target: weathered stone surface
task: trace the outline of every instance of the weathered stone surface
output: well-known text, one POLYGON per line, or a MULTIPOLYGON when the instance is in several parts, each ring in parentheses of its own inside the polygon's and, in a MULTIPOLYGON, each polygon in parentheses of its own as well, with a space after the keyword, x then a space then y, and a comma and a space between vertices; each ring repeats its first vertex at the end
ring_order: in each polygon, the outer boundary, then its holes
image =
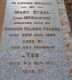
MULTIPOLYGON (((21 56, 22 55, 16 54, 18 51, 16 52, 12 51, 11 53, 9 49, 11 47, 8 47, 12 45, 12 40, 10 44, 7 39, 10 39, 8 38, 10 37, 6 38, 7 35, 5 34, 6 36, 4 36, 5 40, 5 45, 3 45, 6 50, 4 48, 3 53, 0 49, 1 54, 0 55, 2 55, 2 57, 0 59, 0 65, 1 63, 0 69, 3 69, 1 70, 0 71, 0 75, 1 73, 0 78, 0 79, 7 80, 15 80, 13 79, 18 80, 23 80, 25 78, 26 78, 25 80, 29 80, 29 78, 28 78, 30 75, 27 77, 22 74, 21 69, 25 66, 21 66, 19 62, 12 61, 14 62, 11 63, 15 65, 9 66, 11 65, 6 65, 8 64, 7 62, 12 59, 17 60, 21 60, 21 61, 23 60, 21 56), (17 66, 18 64, 19 66, 19 67, 17 66), (6 45, 8 46, 5 46, 6 45)), ((68 78, 69 77, 65 76, 69 74, 66 73, 66 75, 65 74, 65 71, 68 72, 66 71, 67 67, 65 60, 66 60, 65 53, 63 51, 65 50, 61 47, 59 49, 59 46, 64 46, 63 45, 60 41, 60 44, 59 42, 61 38, 61 41, 63 41, 61 32, 60 34, 61 34, 60 38, 57 37, 55 38, 58 38, 54 40, 57 41, 55 40, 59 41, 57 42, 56 43, 58 47, 57 50, 58 48, 58 52, 55 52, 57 51, 51 53, 49 56, 51 56, 52 60, 53 58, 56 59, 58 64, 56 64, 50 67, 49 71, 50 71, 50 76, 49 74, 48 72, 44 73, 47 75, 43 75, 44 76, 42 80, 44 79, 45 80, 45 79, 48 80, 48 74, 49 76, 49 78, 52 80, 63 80, 61 79, 66 80, 68 80, 68 78), (54 74, 51 72, 56 72, 56 74, 52 75, 54 74), (51 68, 53 70, 50 70, 51 68), (52 68, 54 67, 55 69, 52 68), (59 73, 58 71, 59 69, 59 73), (58 76, 57 74, 58 72, 58 76)), ((67 30, 69 26, 67 27, 66 28, 66 24, 68 24, 68 22, 64 22, 63 19, 65 18, 61 15, 63 14, 61 10, 63 5, 61 7, 61 3, 58 7, 60 13, 61 11, 61 13, 60 15, 59 13, 62 27, 63 31, 65 28, 68 33, 69 33, 68 31, 70 30, 67 30)), ((71 49, 71 45, 68 44, 71 43, 72 43, 71 41, 70 43, 71 39, 69 42, 69 35, 66 33, 65 32, 63 36, 65 37, 65 45, 68 50, 66 51, 69 51, 68 54, 69 52, 70 56, 69 54, 70 57, 68 59, 71 59, 70 53, 71 53, 70 50, 68 49, 71 49)), ((5 4, 4 1, 1 0, 1 5, 0 4, 1 9, 0 7, 2 13, 0 14, 1 20, 0 19, 1 28, 0 30, 2 30, 2 26, 3 20, 4 10, 3 10, 5 5, 2 5, 3 3, 5 4)), ((71 3, 69 2, 70 3, 66 3, 69 10, 69 7, 70 9, 71 10, 71 8, 69 6, 71 6, 71 3)), ((68 10, 68 12, 70 13, 68 13, 70 21, 71 21, 71 15, 69 14, 72 12, 68 10)), ((38 76, 34 76, 35 78, 33 78, 33 80, 36 79, 38 80, 39 78, 36 78, 38 76)), ((72 76, 72 71, 70 68, 70 76, 72 76)), ((16 39, 16 40, 20 41, 20 38, 16 39)), ((40 77, 40 79, 41 80, 41 78, 42 74, 40 77)), ((30 77, 31 79, 32 80, 32 76, 30 77)), ((46 55, 48 55, 47 53, 46 51, 46 55)), ((50 58, 48 57, 46 56, 46 58, 50 58)), ((71 62, 69 65, 71 66, 71 62)), ((14 41, 16 44, 15 40, 14 41)), ((67 21, 67 18, 66 19, 67 21)), ((71 22, 70 23, 71 25, 71 22)), ((19 45, 19 42, 18 43, 19 45)))

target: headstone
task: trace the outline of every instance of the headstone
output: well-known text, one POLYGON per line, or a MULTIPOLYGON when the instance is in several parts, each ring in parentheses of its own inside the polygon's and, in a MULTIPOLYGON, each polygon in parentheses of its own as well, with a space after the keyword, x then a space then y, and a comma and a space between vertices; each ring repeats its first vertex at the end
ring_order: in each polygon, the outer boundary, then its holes
POLYGON ((66 53, 64 39, 66 36, 65 32, 69 31, 68 25, 68 21, 65 7, 64 2, 63 0, 7 0, 7 3, 5 13, 3 28, 2 33, 0 47, 0 80, 70 80, 68 72, 69 72, 69 67, 67 63, 67 55, 66 53))

